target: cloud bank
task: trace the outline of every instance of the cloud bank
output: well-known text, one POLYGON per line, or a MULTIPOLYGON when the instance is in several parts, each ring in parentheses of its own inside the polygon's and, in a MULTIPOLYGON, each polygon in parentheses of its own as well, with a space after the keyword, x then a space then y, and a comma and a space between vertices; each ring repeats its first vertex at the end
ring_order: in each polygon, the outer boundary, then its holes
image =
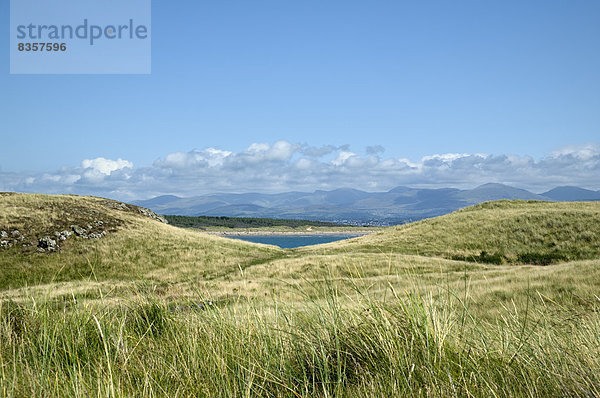
POLYGON ((347 145, 315 147, 281 140, 274 143, 254 143, 244 150, 237 152, 212 148, 170 153, 148 166, 136 167, 129 161, 120 158, 115 160, 102 158, 84 159, 79 166, 65 166, 51 173, 0 173, 0 191, 90 194, 126 200, 147 198, 163 194, 186 196, 219 192, 267 192, 328 190, 343 187, 349 187, 371 191, 385 191, 400 185, 419 187, 450 187, 469 188, 488 182, 504 183, 538 192, 561 185, 575 185, 595 190, 600 189, 600 142, 561 148, 538 160, 528 156, 456 153, 434 154, 416 160, 383 157, 385 148, 378 145, 365 148, 362 155, 354 151, 347 145))

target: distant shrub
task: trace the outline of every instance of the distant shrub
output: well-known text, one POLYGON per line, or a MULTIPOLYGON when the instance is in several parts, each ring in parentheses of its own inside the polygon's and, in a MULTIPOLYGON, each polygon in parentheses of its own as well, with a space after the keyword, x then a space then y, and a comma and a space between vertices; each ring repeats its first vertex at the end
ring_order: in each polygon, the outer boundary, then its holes
MULTIPOLYGON (((535 265, 548 265, 568 260, 570 257, 558 252, 547 253, 531 252, 517 254, 517 263, 535 265)), ((474 262, 484 264, 494 264, 499 265, 508 262, 514 262, 514 259, 511 261, 504 255, 499 253, 489 253, 486 251, 481 251, 479 255, 453 255, 451 259, 459 261, 463 261, 474 262)))
POLYGON ((525 264, 540 265, 547 265, 558 262, 563 261, 568 259, 565 255, 558 253, 543 253, 529 252, 529 253, 518 254, 518 261, 525 264))
POLYGON ((485 251, 481 251, 480 255, 479 256, 478 261, 483 263, 498 264, 502 264, 504 261, 504 256, 498 253, 490 254, 485 251))
POLYGON ((474 262, 478 263, 493 264, 499 265, 505 262, 506 258, 504 255, 496 253, 490 254, 485 251, 481 251, 478 256, 474 255, 455 255, 451 257, 453 260, 474 262))
POLYGON ((230 228, 259 228, 285 226, 285 227, 296 228, 308 226, 327 227, 338 227, 342 224, 337 223, 308 220, 282 219, 258 218, 249 217, 203 216, 192 217, 188 216, 170 215, 163 216, 168 220, 169 224, 180 227, 189 228, 223 227, 230 228))

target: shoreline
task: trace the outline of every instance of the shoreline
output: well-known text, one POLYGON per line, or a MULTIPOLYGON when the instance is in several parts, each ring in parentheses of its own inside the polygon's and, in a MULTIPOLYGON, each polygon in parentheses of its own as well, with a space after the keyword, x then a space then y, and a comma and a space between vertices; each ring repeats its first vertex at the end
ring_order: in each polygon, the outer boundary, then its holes
POLYGON ((217 232, 213 231, 203 233, 216 236, 309 236, 332 235, 348 235, 365 236, 378 231, 372 230, 360 230, 358 231, 230 231, 217 232))

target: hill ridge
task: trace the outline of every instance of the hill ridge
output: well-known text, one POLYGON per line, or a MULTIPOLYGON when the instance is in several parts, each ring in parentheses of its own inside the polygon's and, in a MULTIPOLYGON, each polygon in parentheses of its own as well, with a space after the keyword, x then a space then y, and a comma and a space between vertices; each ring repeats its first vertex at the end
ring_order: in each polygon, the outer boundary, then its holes
POLYGON ((540 265, 566 261, 600 258, 600 202, 555 202, 512 200, 501 200, 481 203, 441 216, 389 228, 371 235, 346 241, 341 241, 325 245, 328 251, 337 252, 348 251, 414 254, 485 263, 522 263, 540 265))
POLYGON ((486 183, 471 189, 444 188, 424 189, 400 186, 385 192, 367 192, 352 188, 342 188, 329 191, 319 190, 312 192, 288 192, 277 194, 246 193, 242 194, 213 194, 170 200, 162 204, 157 204, 155 199, 136 201, 131 203, 151 208, 159 214, 194 216, 215 216, 303 219, 353 224, 393 225, 446 214, 464 207, 491 200, 515 199, 549 201, 564 200, 572 201, 585 200, 600 200, 600 193, 580 188, 566 190, 559 187, 541 194, 536 194, 527 190, 500 183, 486 183))

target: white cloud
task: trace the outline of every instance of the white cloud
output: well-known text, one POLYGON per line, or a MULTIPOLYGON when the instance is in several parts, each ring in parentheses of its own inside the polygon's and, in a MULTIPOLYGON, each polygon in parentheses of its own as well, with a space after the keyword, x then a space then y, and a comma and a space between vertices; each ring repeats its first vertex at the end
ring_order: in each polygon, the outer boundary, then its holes
POLYGON ((571 156, 585 160, 592 159, 600 155, 600 143, 588 143, 581 145, 574 145, 566 146, 556 151, 552 151, 551 157, 558 158, 567 156, 571 156))
POLYGON ((252 143, 247 149, 234 157, 241 159, 250 163, 254 163, 264 161, 277 161, 281 162, 290 159, 295 152, 299 149, 299 145, 294 145, 287 141, 277 141, 272 145, 265 143, 252 143))
POLYGON ((189 152, 176 152, 167 155, 164 160, 159 160, 154 163, 155 166, 163 168, 180 169, 194 168, 211 167, 217 167, 222 165, 225 159, 233 153, 229 151, 225 151, 209 147, 209 148, 202 150, 193 150, 189 152))
POLYGON ((110 175, 114 171, 119 170, 125 168, 133 168, 133 163, 126 160, 120 158, 116 160, 106 159, 102 157, 99 157, 94 159, 84 159, 81 164, 82 167, 86 169, 92 169, 92 170, 105 175, 110 175))
POLYGON ((341 151, 335 159, 331 161, 332 164, 336 166, 342 166, 347 160, 357 156, 355 153, 347 151, 341 151))
POLYGON ((295 167, 300 170, 308 170, 312 167, 313 163, 311 160, 305 158, 301 158, 296 162, 295 167))
POLYGON ((458 159, 470 156, 469 154, 448 153, 446 154, 437 154, 426 156, 425 156, 420 160, 424 163, 430 161, 435 161, 443 163, 450 163, 458 159))
POLYGON ((454 153, 429 155, 415 161, 404 158, 380 158, 383 148, 375 147, 362 156, 350 150, 349 146, 333 146, 311 147, 305 144, 295 144, 284 140, 273 143, 256 143, 239 152, 210 148, 167 154, 149 166, 134 168, 131 162, 121 159, 113 160, 102 158, 86 159, 77 167, 64 167, 53 173, 0 173, 0 188, 4 190, 55 193, 63 192, 111 196, 126 200, 165 194, 175 194, 186 196, 215 192, 273 192, 295 190, 331 189, 341 187, 350 187, 369 190, 386 190, 401 185, 424 187, 453 187, 466 188, 489 182, 505 183, 539 192, 560 185, 578 185, 585 188, 600 189, 600 145, 595 143, 561 148, 540 159, 508 154, 454 153))
POLYGON ((270 159, 284 161, 289 159, 294 153, 296 148, 290 143, 286 141, 277 141, 270 149, 269 155, 270 159))

